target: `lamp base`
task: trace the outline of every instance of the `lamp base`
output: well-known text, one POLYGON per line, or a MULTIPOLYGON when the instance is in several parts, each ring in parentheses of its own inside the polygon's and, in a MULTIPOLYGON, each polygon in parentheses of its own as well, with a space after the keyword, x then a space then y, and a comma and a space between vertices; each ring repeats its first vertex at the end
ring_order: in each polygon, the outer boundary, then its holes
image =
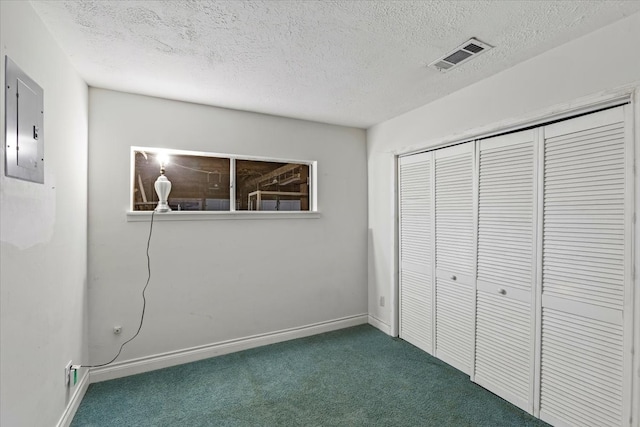
POLYGON ((168 196, 171 190, 171 182, 162 173, 154 183, 154 187, 159 199, 157 207, 155 209, 156 212, 167 212, 172 211, 168 204, 168 196))
POLYGON ((155 209, 156 212, 160 212, 162 213, 172 211, 172 210, 169 205, 165 202, 159 202, 156 208, 155 209))

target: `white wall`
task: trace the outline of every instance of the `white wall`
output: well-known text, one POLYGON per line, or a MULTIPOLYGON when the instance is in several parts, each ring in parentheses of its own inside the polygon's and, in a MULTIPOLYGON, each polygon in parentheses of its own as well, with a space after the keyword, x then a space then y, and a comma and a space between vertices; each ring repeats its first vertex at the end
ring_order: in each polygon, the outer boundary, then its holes
MULTIPOLYGON (((4 177, 4 149, 0 161, 0 314, 0 426, 51 426, 56 424, 64 413, 72 393, 64 384, 63 368, 68 361, 81 362, 88 359, 86 331, 87 211, 87 154, 88 92, 86 84, 81 80, 28 2, 1 1, 0 6, 1 26, 2 84, 4 88, 5 54, 11 58, 44 89, 45 183, 37 184, 4 177)), ((1 109, 2 148, 5 146, 4 123, 4 90, 2 90, 1 109)))
MULTIPOLYGON (((545 111, 552 112, 555 106, 572 104, 623 87, 632 89, 640 84, 640 57, 636 44, 640 37, 640 12, 538 56, 439 100, 372 127, 367 131, 369 211, 369 314, 380 320, 381 328, 392 334, 397 334, 397 311, 395 301, 381 308, 377 302, 382 295, 388 301, 397 295, 396 226, 395 155, 427 148, 443 142, 481 133, 486 130, 518 122, 521 118, 534 117, 545 111)), ((636 398, 639 394, 640 370, 636 360, 636 398)), ((636 147, 640 147, 640 132, 636 129, 636 147)), ((639 338, 640 318, 636 318, 636 334, 639 338)), ((636 265, 639 258, 636 250, 636 265)), ((640 339, 636 338, 638 348, 640 339)))
POLYGON ((157 221, 154 225, 151 249, 152 277, 147 293, 147 310, 141 334, 124 348, 120 361, 322 322, 367 313, 366 141, 363 130, 230 110, 90 88, 89 206, 90 354, 92 363, 103 363, 114 356, 120 343, 134 333, 139 320, 142 300, 140 295, 147 276, 145 250, 149 226, 148 222, 126 222, 130 201, 130 146, 144 146, 318 161, 318 203, 321 217, 314 219, 247 219, 196 221, 157 221), (116 323, 124 326, 122 335, 114 336, 112 328, 116 323))

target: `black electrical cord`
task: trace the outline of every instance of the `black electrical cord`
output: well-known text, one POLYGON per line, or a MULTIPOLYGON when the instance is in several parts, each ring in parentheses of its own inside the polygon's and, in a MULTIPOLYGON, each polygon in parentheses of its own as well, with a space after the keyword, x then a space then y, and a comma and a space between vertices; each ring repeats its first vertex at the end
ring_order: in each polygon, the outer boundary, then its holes
POLYGON ((154 220, 155 210, 152 213, 151 218, 148 238, 146 251, 148 275, 147 280, 142 292, 143 304, 141 316, 139 326, 135 335, 126 341, 121 345, 119 350, 115 357, 108 362, 102 364, 94 365, 79 365, 79 367, 89 368, 93 368, 102 367, 110 364, 114 362, 120 355, 122 351, 124 346, 136 338, 139 334, 143 324, 146 307, 146 301, 145 292, 149 284, 151 276, 150 259, 149 252, 154 220))

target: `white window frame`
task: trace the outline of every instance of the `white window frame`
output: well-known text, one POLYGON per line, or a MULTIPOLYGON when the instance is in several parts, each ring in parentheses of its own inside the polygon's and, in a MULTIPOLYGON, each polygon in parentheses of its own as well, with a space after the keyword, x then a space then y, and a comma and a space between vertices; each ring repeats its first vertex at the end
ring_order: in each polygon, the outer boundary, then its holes
POLYGON ((135 177, 135 153, 142 151, 151 155, 164 154, 170 157, 174 155, 186 155, 204 157, 216 157, 230 160, 230 211, 175 211, 165 212, 154 216, 154 220, 184 220, 188 221, 199 220, 232 219, 285 219, 308 218, 319 218, 317 192, 317 161, 309 160, 289 159, 207 152, 155 147, 131 146, 130 152, 129 207, 126 213, 128 222, 148 221, 153 211, 135 211, 133 206, 134 194, 133 185, 135 177), (236 198, 236 160, 305 164, 309 167, 309 211, 260 211, 236 210, 235 202, 236 198))

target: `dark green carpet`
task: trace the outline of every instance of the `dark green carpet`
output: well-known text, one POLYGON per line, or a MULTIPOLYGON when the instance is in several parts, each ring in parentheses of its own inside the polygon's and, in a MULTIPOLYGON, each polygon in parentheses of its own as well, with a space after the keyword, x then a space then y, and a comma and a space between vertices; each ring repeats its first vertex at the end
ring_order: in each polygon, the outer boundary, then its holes
POLYGON ((467 376, 401 340, 391 338, 368 324, 342 330, 272 345, 165 369, 90 385, 72 423, 72 427, 89 426, 376 426, 541 426, 545 424, 471 382, 467 376))

